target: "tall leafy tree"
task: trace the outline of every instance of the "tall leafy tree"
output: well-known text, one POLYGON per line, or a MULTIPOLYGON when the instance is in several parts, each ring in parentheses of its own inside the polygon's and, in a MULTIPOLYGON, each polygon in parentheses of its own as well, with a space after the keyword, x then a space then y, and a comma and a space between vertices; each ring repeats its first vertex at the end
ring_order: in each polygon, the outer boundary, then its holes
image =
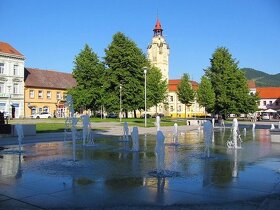
POLYGON ((102 62, 98 58, 97 54, 93 52, 93 50, 86 44, 83 50, 75 57, 74 64, 73 73, 72 71, 73 76, 76 80, 77 86, 70 90, 69 89, 69 93, 73 95, 74 106, 76 110, 82 108, 87 109, 96 110, 100 107, 101 103, 102 96, 104 95, 103 87, 104 83, 104 79, 105 68, 102 62))
POLYGON ((156 106, 156 113, 157 111, 157 107, 159 103, 166 103, 168 87, 167 85, 167 81, 162 79, 162 74, 160 70, 156 67, 152 66, 147 72, 147 108, 149 108, 153 106, 156 106))
POLYGON ((246 79, 244 73, 238 67, 238 62, 234 59, 232 57, 227 48, 220 47, 215 50, 210 61, 211 65, 205 71, 206 75, 210 80, 214 89, 215 94, 216 98, 214 108, 214 112, 226 116, 231 113, 233 114, 248 113, 248 102, 250 99, 249 90, 246 79))
POLYGON ((107 110, 112 111, 118 112, 120 104, 120 83, 122 86, 121 92, 122 98, 122 108, 125 113, 129 111, 133 111, 136 118, 136 110, 141 109, 143 102, 144 84, 144 80, 143 67, 148 64, 144 54, 137 46, 136 44, 122 33, 119 32, 114 35, 111 43, 105 50, 105 56, 104 60, 107 67, 106 74, 106 79, 108 83, 107 91, 108 95, 106 106, 107 110))
POLYGON ((178 84, 176 93, 180 102, 185 105, 185 118, 186 116, 186 108, 191 106, 195 98, 195 92, 192 88, 192 87, 191 83, 189 79, 189 75, 187 74, 183 74, 183 75, 179 84, 178 84))
POLYGON ((204 75, 201 79, 201 82, 197 91, 197 100, 200 106, 206 107, 205 108, 205 110, 209 113, 213 112, 215 103, 215 93, 210 80, 204 75))

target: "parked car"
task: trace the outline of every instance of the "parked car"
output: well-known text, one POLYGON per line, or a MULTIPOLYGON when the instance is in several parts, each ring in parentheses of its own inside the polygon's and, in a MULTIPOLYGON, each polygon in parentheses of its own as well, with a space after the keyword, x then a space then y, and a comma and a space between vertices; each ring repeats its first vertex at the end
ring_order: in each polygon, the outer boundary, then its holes
POLYGON ((98 113, 96 113, 96 117, 99 118, 104 118, 104 114, 98 113))
POLYGON ((107 118, 117 118, 118 116, 114 113, 109 113, 107 116, 107 118))
MULTIPOLYGON (((152 116, 151 115, 147 113, 146 116, 146 118, 151 118, 152 116)), ((145 118, 145 114, 143 114, 139 117, 141 118, 145 118)))
POLYGON ((164 114, 162 113, 156 113, 151 117, 156 118, 158 116, 161 118, 165 117, 164 116, 164 114))
POLYGON ((262 113, 261 118, 263 120, 269 120, 270 118, 269 113, 264 113, 266 112, 262 113))
POLYGON ((31 118, 36 119, 42 119, 51 118, 52 116, 50 113, 46 112, 41 112, 39 115, 39 113, 31 115, 31 118))
POLYGON ((11 119, 11 114, 8 112, 4 112, 4 119, 9 119, 7 120, 11 119))

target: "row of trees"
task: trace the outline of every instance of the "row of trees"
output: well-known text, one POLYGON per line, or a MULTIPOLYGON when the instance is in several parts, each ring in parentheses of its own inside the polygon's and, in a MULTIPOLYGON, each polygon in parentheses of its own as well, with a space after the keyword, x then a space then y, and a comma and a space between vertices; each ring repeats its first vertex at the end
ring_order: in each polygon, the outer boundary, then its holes
POLYGON ((220 47, 214 52, 210 61, 210 66, 205 71, 205 75, 202 76, 200 85, 196 93, 192 88, 188 73, 184 74, 177 88, 177 94, 179 101, 185 105, 185 117, 186 115, 186 108, 192 105, 195 99, 199 104, 199 105, 204 107, 208 113, 218 114, 224 116, 224 118, 230 114, 238 114, 245 113, 243 114, 253 113, 258 110, 257 104, 259 99, 257 94, 250 93, 246 78, 243 71, 238 68, 238 64, 226 48, 220 47))
MULTIPOLYGON (((96 53, 86 44, 84 48, 75 58, 74 62, 73 75, 77 82, 77 86, 68 91, 74 97, 74 107, 76 110, 85 109, 90 109, 94 111, 100 110, 101 106, 105 107, 107 112, 118 112, 120 108, 120 90, 122 97, 122 111, 126 114, 126 118, 128 112, 133 111, 136 118, 136 110, 144 110, 144 73, 143 68, 148 66, 147 77, 147 108, 156 106, 160 103, 166 103, 168 90, 167 81, 162 79, 161 71, 157 68, 151 65, 142 51, 138 48, 136 44, 122 33, 119 32, 114 35, 111 43, 105 50, 105 56, 101 62, 96 53)), ((192 89, 188 74, 184 74, 177 88, 177 94, 181 103, 190 106, 196 99, 200 105, 205 107, 207 112, 221 114, 225 116, 230 113, 236 114, 245 113, 251 113, 257 111, 257 103, 258 97, 255 95, 250 95, 246 79, 243 72, 238 67, 238 62, 235 61, 227 49, 222 47, 217 49, 210 60, 210 66, 205 70, 205 74, 201 79, 201 83, 197 92, 192 89)))
POLYGON ((167 96, 167 81, 163 81, 161 72, 158 68, 151 66, 144 54, 136 45, 136 44, 122 33, 116 33, 113 37, 112 43, 105 49, 105 56, 101 62, 95 52, 86 44, 84 48, 76 57, 74 63, 73 75, 77 82, 77 86, 68 91, 74 97, 74 107, 77 111, 81 108, 86 109, 90 109, 94 111, 100 110, 101 106, 105 107, 107 112, 118 112, 120 108, 120 90, 122 97, 122 111, 127 114, 128 112, 133 111, 136 118, 136 110, 144 110, 144 67, 148 67, 147 75, 147 108, 154 106, 164 101, 167 96))

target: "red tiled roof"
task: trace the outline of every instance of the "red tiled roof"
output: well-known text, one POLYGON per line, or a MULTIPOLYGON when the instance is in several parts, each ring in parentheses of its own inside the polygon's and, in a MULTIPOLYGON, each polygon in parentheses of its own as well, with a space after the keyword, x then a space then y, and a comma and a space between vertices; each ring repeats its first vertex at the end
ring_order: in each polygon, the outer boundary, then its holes
POLYGON ((280 98, 280 87, 257 87, 256 90, 258 93, 260 98, 263 99, 275 99, 280 98))
MULTIPOLYGON (((179 79, 175 80, 169 80, 169 86, 168 84, 169 91, 177 91, 177 87, 181 80, 179 79)), ((199 85, 198 83, 194 81, 190 81, 192 85, 192 88, 195 90, 197 90, 199 86, 199 85)))
POLYGON ((251 89, 256 88, 256 84, 255 80, 248 80, 247 83, 249 88, 251 89))
POLYGON ((24 57, 23 55, 9 44, 4 42, 0 42, 0 53, 10 54, 11 55, 15 55, 19 56, 24 57))
POLYGON ((76 81, 73 77, 72 74, 60 72, 49 70, 45 70, 29 68, 25 68, 25 86, 28 87, 48 88, 55 89, 68 89, 73 87, 76 86, 76 81))

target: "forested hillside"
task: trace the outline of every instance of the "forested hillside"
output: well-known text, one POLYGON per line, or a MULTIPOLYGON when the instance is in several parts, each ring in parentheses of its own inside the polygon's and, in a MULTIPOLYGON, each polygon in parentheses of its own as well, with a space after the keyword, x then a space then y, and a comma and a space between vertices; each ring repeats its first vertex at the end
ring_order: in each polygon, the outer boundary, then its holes
POLYGON ((256 82, 257 87, 280 87, 280 73, 274 75, 268 74, 262 71, 260 71, 250 68, 241 68, 241 70, 245 72, 245 75, 248 80, 255 80, 256 82))

